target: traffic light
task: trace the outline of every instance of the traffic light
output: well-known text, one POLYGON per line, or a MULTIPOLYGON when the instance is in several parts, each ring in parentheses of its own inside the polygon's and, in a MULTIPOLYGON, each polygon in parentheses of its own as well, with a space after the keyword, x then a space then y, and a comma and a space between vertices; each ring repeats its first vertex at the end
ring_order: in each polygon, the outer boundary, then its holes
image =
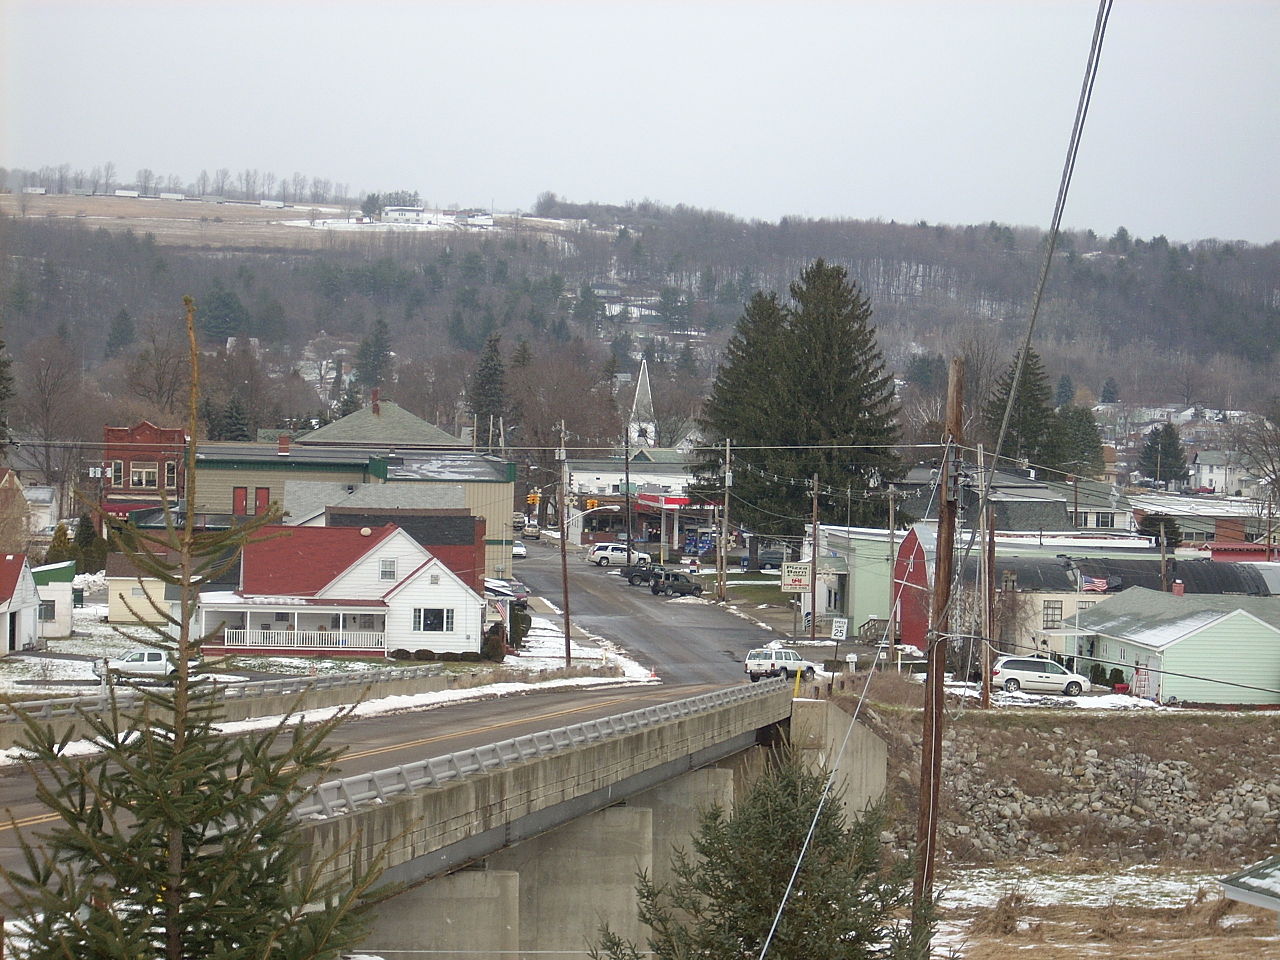
POLYGON ((536 492, 529 492, 526 497, 526 502, 528 505, 535 506, 539 503, 540 498, 540 494, 536 492))
POLYGON ((597 499, 588 499, 585 501, 586 509, 590 510, 598 508, 599 502, 597 499))

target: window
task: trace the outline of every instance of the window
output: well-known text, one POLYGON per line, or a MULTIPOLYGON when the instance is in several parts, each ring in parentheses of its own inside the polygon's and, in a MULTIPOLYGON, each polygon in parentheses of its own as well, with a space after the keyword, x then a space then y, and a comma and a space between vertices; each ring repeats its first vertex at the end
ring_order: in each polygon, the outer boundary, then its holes
POLYGON ((278 611, 274 613, 274 622, 288 622, 290 617, 290 613, 283 611, 278 611))
POLYGON ((1083 600, 1076 603, 1077 612, 1086 611, 1095 605, 1096 601, 1091 601, 1083 600))
POLYGON ((110 462, 110 481, 113 486, 123 486, 123 461, 119 460, 114 460, 110 462))
POLYGON ((1043 607, 1043 628, 1048 629, 1059 625, 1062 619, 1063 603, 1061 600, 1045 600, 1043 607))
POLYGON ((413 630, 419 632, 451 632, 454 628, 454 609, 426 608, 415 608, 413 616, 413 630))
POLYGON ((1114 514, 1107 512, 1100 512, 1096 514, 1096 527, 1101 528, 1115 528, 1115 523, 1114 514))
POLYGON ((158 481, 158 464, 154 462, 132 462, 130 469, 130 486, 134 488, 142 488, 153 489, 157 487, 158 481))
POLYGON ((362 613, 358 615, 358 626, 361 631, 373 631, 376 627, 375 615, 362 613))
POLYGON ((379 579, 383 581, 396 581, 396 560, 392 558, 380 560, 379 575, 379 579))
POLYGON ((42 600, 39 602, 38 619, 41 622, 52 622, 55 618, 55 601, 51 600, 42 600))
POLYGON ((165 463, 165 485, 166 489, 176 489, 177 481, 178 466, 176 461, 169 461, 165 463))
POLYGON ((131 588, 131 597, 142 597, 146 596, 145 588, 136 586, 131 588))
POLYGON ((1079 513, 1073 513, 1071 513, 1072 526, 1079 528, 1087 528, 1088 524, 1088 514, 1083 512, 1079 513))

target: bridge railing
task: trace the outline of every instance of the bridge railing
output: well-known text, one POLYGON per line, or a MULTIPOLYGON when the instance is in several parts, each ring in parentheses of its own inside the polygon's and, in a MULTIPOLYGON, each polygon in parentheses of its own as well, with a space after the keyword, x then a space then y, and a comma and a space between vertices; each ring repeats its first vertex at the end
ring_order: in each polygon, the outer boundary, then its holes
MULTIPOLYGON (((437 664, 392 669, 379 669, 356 673, 292 677, 270 680, 248 681, 231 684, 218 684, 213 687, 215 697, 224 703, 269 696, 288 695, 312 691, 373 684, 386 680, 411 679, 438 675, 443 669, 437 664)), ((75 716, 78 711, 101 712, 109 707, 109 699, 105 691, 92 695, 68 697, 0 704, 0 723, 17 722, 19 710, 42 721, 75 716)), ((142 695, 134 691, 117 689, 115 702, 126 709, 141 700, 142 695)))
POLYGON ((634 711, 531 734, 438 757, 322 783, 294 809, 297 818, 337 816, 351 812, 362 803, 379 802, 497 768, 593 743, 746 701, 765 698, 791 686, 787 680, 777 679, 721 690, 678 701, 650 706, 634 711))

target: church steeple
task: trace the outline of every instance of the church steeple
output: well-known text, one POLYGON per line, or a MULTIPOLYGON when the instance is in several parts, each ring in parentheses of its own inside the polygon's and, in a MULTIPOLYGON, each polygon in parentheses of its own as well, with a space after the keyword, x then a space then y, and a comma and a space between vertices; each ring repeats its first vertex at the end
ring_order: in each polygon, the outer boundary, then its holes
POLYGON ((632 407, 628 421, 628 436, 631 447, 654 447, 658 442, 656 422, 646 360, 642 360, 632 407))

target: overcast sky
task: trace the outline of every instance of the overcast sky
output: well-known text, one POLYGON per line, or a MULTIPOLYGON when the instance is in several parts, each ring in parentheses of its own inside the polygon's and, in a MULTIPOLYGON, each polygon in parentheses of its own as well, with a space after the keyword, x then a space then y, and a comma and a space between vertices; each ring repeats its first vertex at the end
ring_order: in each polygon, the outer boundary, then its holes
MULTIPOLYGON (((681 203, 770 220, 789 215, 1048 226, 1096 13, 1093 0, 1009 0, 842 2, 707 0, 458 2, 165 0, 0 0, 0 165, 29 168, 66 162, 87 169, 110 159, 126 181, 141 167, 189 180, 220 167, 325 177, 360 191, 414 188, 430 203, 528 210, 544 189, 576 201, 681 203)), ((1271 0, 1117 0, 1065 220, 1072 227, 1189 241, 1211 237, 1267 242, 1280 238, 1280 4, 1271 0)))

